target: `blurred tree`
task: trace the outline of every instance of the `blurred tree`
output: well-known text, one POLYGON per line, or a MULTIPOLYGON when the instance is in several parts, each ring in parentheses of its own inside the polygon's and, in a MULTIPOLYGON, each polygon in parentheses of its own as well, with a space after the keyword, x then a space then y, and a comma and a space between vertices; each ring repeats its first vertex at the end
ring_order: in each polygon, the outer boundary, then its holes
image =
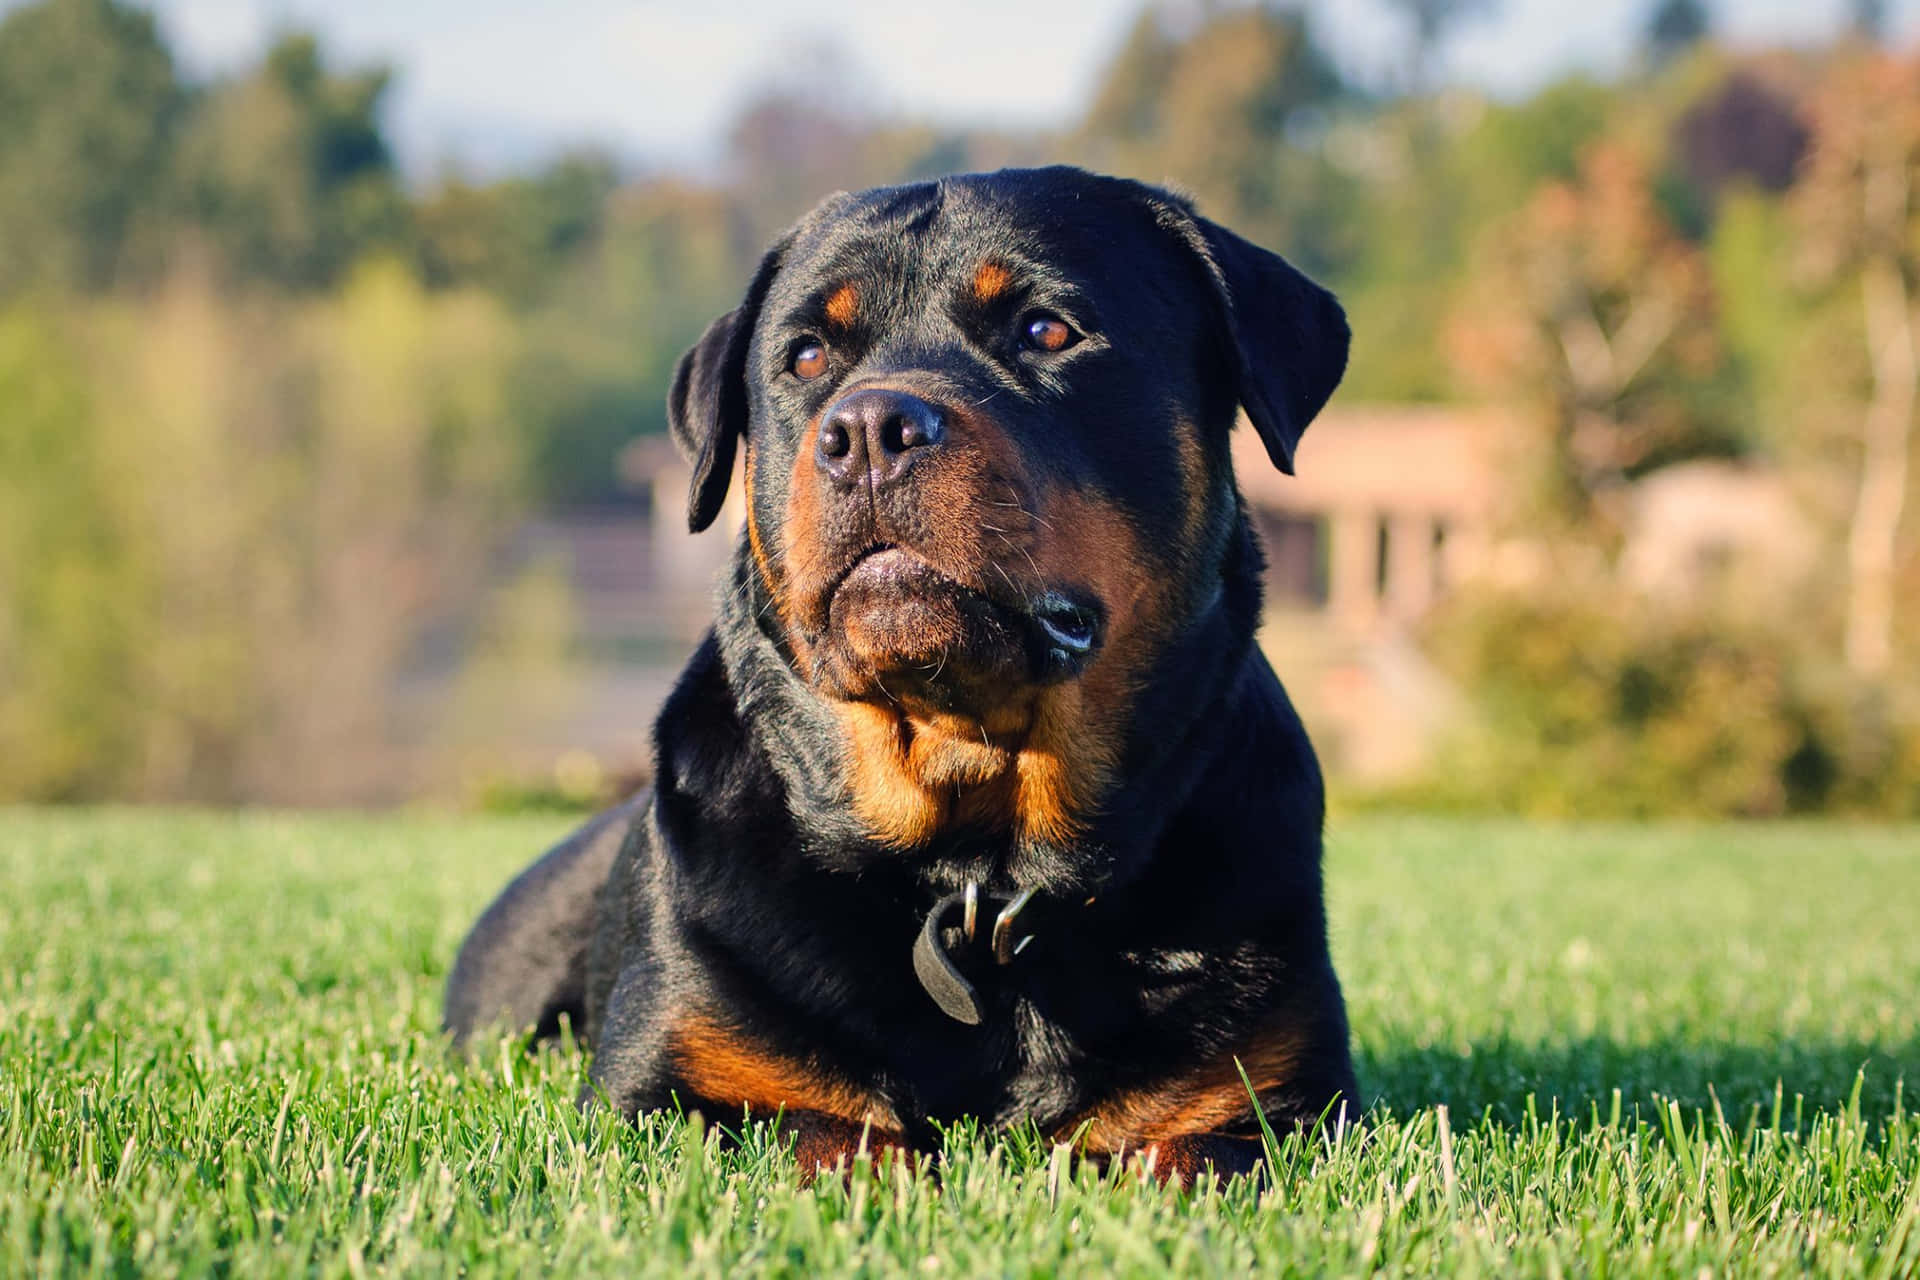
POLYGON ((920 121, 891 119, 877 112, 874 100, 860 98, 845 87, 838 96, 824 98, 812 88, 784 88, 777 84, 748 103, 728 130, 725 194, 755 247, 763 247, 795 220, 832 192, 931 179, 951 173, 1037 163, 1058 158, 1049 138, 938 129, 920 121))
POLYGON ((1179 44, 1169 33, 1159 7, 1149 4, 1140 11, 1119 48, 1103 69, 1080 129, 1086 137, 1126 145, 1146 144, 1158 128, 1160 97, 1178 59, 1179 44))
POLYGON ((1872 44, 1884 43, 1887 35, 1888 17, 1888 0, 1848 0, 1847 11, 1849 32, 1856 37, 1872 44))
POLYGON ((1872 678, 1885 677, 1894 657, 1896 594, 1902 520, 1911 484, 1914 416, 1920 385, 1920 353, 1916 352, 1915 283, 1920 274, 1920 200, 1914 189, 1920 174, 1920 59, 1868 50, 1834 61, 1811 102, 1812 150, 1804 175, 1793 194, 1803 255, 1812 279, 1831 289, 1858 289, 1866 370, 1865 403, 1858 422, 1858 480, 1848 524, 1845 653, 1854 672, 1872 678))
POLYGON ((1349 93, 1333 62, 1316 43, 1303 13, 1262 4, 1209 5, 1193 28, 1176 36, 1165 14, 1156 8, 1143 14, 1103 73, 1090 108, 1069 146, 1091 167, 1182 187, 1196 198, 1204 211, 1262 243, 1282 249, 1308 270, 1325 274, 1347 255, 1355 183, 1328 160, 1323 147, 1330 108, 1349 93))
POLYGON ((1714 280, 1721 335, 1753 413, 1754 437, 1759 450, 1777 460, 1794 457, 1807 433, 1811 404, 1820 397, 1816 364, 1831 364, 1822 357, 1807 358, 1806 337, 1818 331, 1826 342, 1846 330, 1812 306, 1782 265, 1794 257, 1794 229, 1784 201, 1753 187, 1730 187, 1718 203, 1706 251, 1714 280))
POLYGON ((1344 394, 1378 400, 1445 400, 1466 391, 1444 344, 1434 342, 1473 268, 1473 247, 1489 225, 1513 213, 1543 182, 1574 179, 1582 151, 1617 123, 1621 91, 1580 76, 1552 84, 1529 99, 1513 103, 1460 102, 1460 110, 1435 116, 1426 102, 1396 102, 1385 112, 1344 127, 1335 144, 1344 154, 1375 157, 1348 218, 1347 234, 1356 251, 1333 278, 1353 319, 1355 342, 1344 394))
POLYGON ((455 178, 444 182, 417 205, 416 216, 425 277, 436 286, 472 286, 488 289, 522 307, 542 299, 571 261, 592 250, 604 226, 608 203, 619 183, 611 159, 599 152, 579 152, 563 156, 536 174, 476 186, 455 178))
POLYGON ((255 294, 242 301, 182 278, 136 303, 98 301, 61 308, 16 308, 0 317, 0 796, 33 800, 314 801, 402 797, 414 784, 391 767, 417 644, 470 612, 484 572, 516 517, 519 459, 503 410, 512 336, 497 305, 473 293, 429 295, 395 265, 363 267, 337 297, 292 301, 255 294))
POLYGON ((111 475, 88 390, 82 335, 72 332, 70 318, 41 307, 16 306, 0 314, 0 797, 67 800, 117 793, 136 755, 127 730, 128 672, 141 638, 129 615, 133 608, 127 530, 114 516, 109 495, 111 475))
POLYGON ((730 196, 756 249, 771 241, 787 225, 831 192, 883 185, 969 167, 966 146, 925 126, 892 118, 873 79, 846 50, 829 44, 816 44, 795 50, 765 81, 763 90, 744 105, 727 129, 725 158, 730 196))
POLYGON ((402 246, 409 211, 377 116, 391 76, 379 67, 339 76, 326 69, 315 38, 298 33, 280 39, 255 73, 214 88, 198 107, 182 145, 182 187, 186 214, 205 234, 232 276, 304 288, 322 287, 338 279, 359 256, 402 246))
POLYGON ((666 395, 675 362, 711 319, 735 304, 760 246, 748 239, 741 214, 722 193, 671 182, 637 184, 612 197, 598 234, 554 274, 540 302, 525 315, 525 350, 515 365, 510 391, 513 420, 525 435, 534 493, 549 506, 574 506, 622 499, 617 470, 618 452, 633 436, 663 431, 666 395))
POLYGON ((1795 104, 1747 71, 1735 70, 1715 89, 1688 108, 1673 126, 1673 147, 1682 175, 1705 208, 1711 210, 1726 189, 1739 184, 1777 195, 1792 184, 1808 146, 1808 131, 1795 104))
POLYGON ((48 0, 9 13, 0 24, 0 295, 33 285, 94 290, 109 286, 124 267, 134 225, 165 176, 185 97, 150 13, 110 0, 48 0))
POLYGON ((1642 43, 1648 62, 1655 68, 1663 67, 1696 47, 1711 36, 1711 14, 1703 0, 1658 0, 1647 21, 1642 37, 1642 43))
POLYGON ((1703 410, 1701 394, 1723 367, 1711 275, 1700 252, 1678 235, 1657 204, 1647 167, 1633 152, 1616 143, 1601 143, 1586 152, 1577 181, 1549 183, 1521 210, 1488 229, 1473 282, 1456 316, 1452 337, 1458 357, 1496 396, 1528 407, 1520 421, 1538 423, 1539 436, 1518 443, 1541 482, 1534 496, 1565 531, 1585 524, 1604 535, 1618 527, 1624 485, 1662 463, 1730 447, 1726 432, 1703 410))

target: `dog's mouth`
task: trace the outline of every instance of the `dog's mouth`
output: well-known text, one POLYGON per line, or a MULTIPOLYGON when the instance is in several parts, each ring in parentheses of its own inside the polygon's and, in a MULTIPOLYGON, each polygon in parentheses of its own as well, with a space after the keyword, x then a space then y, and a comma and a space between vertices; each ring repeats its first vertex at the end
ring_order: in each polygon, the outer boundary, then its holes
POLYGON ((1096 657, 1104 636, 1104 609, 1090 594, 1059 585, 1023 592, 1011 577, 994 587, 965 582, 911 549, 892 543, 873 543, 850 558, 827 593, 823 675, 844 696, 864 696, 874 690, 895 698, 904 690, 949 705, 977 703, 1022 688, 1077 676, 1096 657))
POLYGON ((892 543, 875 542, 850 557, 832 582, 825 594, 830 602, 850 580, 859 575, 882 581, 899 577, 920 568, 931 570, 932 566, 923 559, 892 543))

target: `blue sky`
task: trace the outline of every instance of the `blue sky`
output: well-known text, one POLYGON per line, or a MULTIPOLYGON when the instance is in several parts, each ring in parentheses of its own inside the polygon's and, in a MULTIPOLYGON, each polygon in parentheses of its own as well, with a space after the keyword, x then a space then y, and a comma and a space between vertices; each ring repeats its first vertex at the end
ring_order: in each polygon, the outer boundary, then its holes
MULTIPOLYGON (((731 112, 769 75, 795 74, 807 51, 829 46, 843 51, 882 111, 945 121, 1023 126, 1054 124, 1080 101, 1139 7, 1139 0, 985 0, 939 6, 875 0, 809 6, 786 0, 711 0, 698 4, 625 0, 150 0, 180 57, 197 74, 217 73, 253 59, 275 31, 293 26, 317 29, 338 58, 387 61, 399 72, 390 121, 410 170, 426 173, 451 156, 480 171, 519 165, 572 142, 600 142, 635 164, 699 167, 708 160, 731 112)), ((1446 75, 1502 93, 1521 92, 1571 68, 1614 69, 1627 57, 1652 0, 1503 0, 1496 16, 1462 30, 1446 52, 1446 75)), ((1400 62, 1402 31, 1382 0, 1309 0, 1323 39, 1354 73, 1376 77, 1400 62)), ((1712 6, 1722 31, 1741 44, 1817 39, 1838 27, 1846 0, 1721 0, 1712 6)), ((1920 0, 1893 0, 1893 27, 1903 41, 1920 34, 1920 0)))

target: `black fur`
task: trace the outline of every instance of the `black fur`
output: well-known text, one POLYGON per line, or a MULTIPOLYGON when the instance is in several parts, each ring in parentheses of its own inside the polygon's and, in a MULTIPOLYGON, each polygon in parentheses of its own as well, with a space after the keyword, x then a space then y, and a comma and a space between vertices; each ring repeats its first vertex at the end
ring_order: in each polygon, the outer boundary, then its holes
MULTIPOLYGON (((551 1033, 564 1012, 593 1047, 593 1085, 625 1114, 682 1102, 736 1118, 743 1098, 702 1096, 681 1076, 674 1044, 689 1010, 722 1011, 727 1034, 883 1105, 899 1125, 885 1140, 921 1150, 937 1141, 933 1123, 965 1116, 1056 1131, 1118 1097, 1176 1096, 1197 1064, 1232 1062, 1255 1032, 1295 1047, 1289 1070, 1260 1093, 1261 1110, 1276 1124, 1305 1124, 1354 1095, 1343 1006, 1327 948, 1321 877, 1322 779, 1302 724, 1255 643, 1262 560, 1232 479, 1226 437, 1242 404, 1281 469, 1344 369, 1348 332, 1337 303, 1278 258, 1197 217, 1182 200, 1137 184, 1052 168, 976 175, 831 199, 769 252, 740 307, 717 321, 681 363, 669 403, 673 432, 696 467, 688 520, 698 531, 721 509, 739 440, 748 440, 754 517, 764 539, 787 517, 809 425, 853 382, 902 378, 992 415, 1041 486, 1090 497, 1122 515, 1175 589, 1151 660, 1134 681, 1110 784, 1069 841, 951 822, 911 850, 874 838, 851 803, 847 738, 782 608, 781 589, 742 538, 724 585, 718 617, 657 720, 655 790, 591 822, 516 880, 473 929, 448 984, 446 1022, 457 1038, 501 1023, 551 1033), (1012 965, 978 972, 988 1013, 978 1028, 946 1018, 915 981, 909 953, 928 908, 967 880, 1041 891, 1032 944, 1012 965), (794 343, 820 330, 819 289, 850 278, 865 308, 857 334, 833 344, 834 371, 815 385, 787 372, 794 343), (1034 357, 999 337, 1034 303, 1067 316, 1086 338, 1061 355, 1034 357), (1020 264, 1015 314, 953 302, 953 284, 985 258, 1020 264), (1182 422, 1198 433, 1205 461, 1203 522, 1185 535, 1175 433, 1182 422)), ((1258 1121, 1252 1107, 1166 1148, 1165 1159, 1250 1168, 1258 1121)), ((824 1160, 859 1139, 847 1119, 790 1108, 789 1120, 824 1160)), ((992 513, 926 510, 909 489, 881 517, 910 532, 992 513)), ((964 710, 970 703, 934 674, 924 696, 964 710)), ((994 626, 1021 636, 1025 614, 1001 601, 994 626)), ((1034 666, 1033 683, 1083 678, 1034 666)))

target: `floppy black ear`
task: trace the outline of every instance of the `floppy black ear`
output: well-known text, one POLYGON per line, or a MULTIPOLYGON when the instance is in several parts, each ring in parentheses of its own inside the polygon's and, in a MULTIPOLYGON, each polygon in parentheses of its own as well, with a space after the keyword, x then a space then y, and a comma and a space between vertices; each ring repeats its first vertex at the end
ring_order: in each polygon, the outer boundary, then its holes
POLYGON ((714 320, 699 340, 678 362, 668 398, 668 425, 677 445, 693 468, 688 507, 689 531, 698 533, 710 526, 722 509, 730 483, 738 442, 747 430, 749 412, 745 368, 754 327, 785 248, 784 241, 763 257, 741 305, 714 320))
POLYGON ((1277 468, 1292 475, 1294 451, 1303 432, 1337 387, 1346 367, 1350 336, 1345 314, 1333 296, 1280 257, 1203 218, 1194 217, 1200 250, 1216 289, 1236 365, 1239 399, 1277 468))

